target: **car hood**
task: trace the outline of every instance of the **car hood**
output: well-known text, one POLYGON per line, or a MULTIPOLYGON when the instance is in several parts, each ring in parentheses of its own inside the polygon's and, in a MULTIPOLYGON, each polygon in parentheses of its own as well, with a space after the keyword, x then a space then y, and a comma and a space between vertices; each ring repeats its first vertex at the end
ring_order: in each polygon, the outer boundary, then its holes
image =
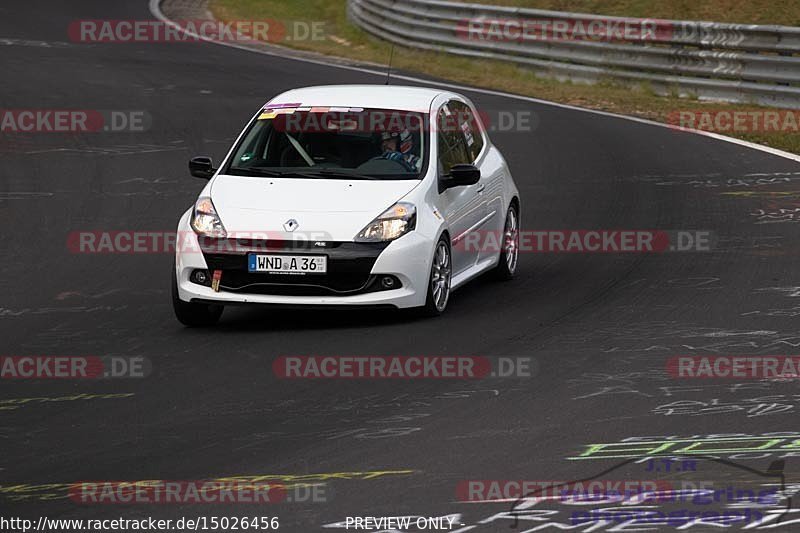
POLYGON ((357 233, 376 217, 415 188, 421 182, 416 180, 369 181, 365 180, 325 179, 262 178, 221 175, 214 179, 211 190, 211 198, 229 234, 237 233, 245 235, 256 232, 268 232, 269 238, 336 241, 351 241, 357 233), (289 220, 296 220, 296 228, 292 231, 287 230, 289 220))

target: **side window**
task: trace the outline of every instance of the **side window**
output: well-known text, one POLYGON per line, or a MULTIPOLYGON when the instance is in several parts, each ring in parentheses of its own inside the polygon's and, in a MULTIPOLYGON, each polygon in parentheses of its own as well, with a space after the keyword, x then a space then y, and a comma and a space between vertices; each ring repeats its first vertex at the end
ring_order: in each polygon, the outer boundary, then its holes
POLYGON ((457 118, 458 124, 464 135, 471 162, 475 161, 480 153, 484 145, 484 141, 479 124, 471 108, 467 105, 458 101, 452 101, 448 103, 448 107, 453 111, 457 118))
POLYGON ((446 106, 443 106, 437 116, 437 121, 438 162, 439 174, 444 175, 448 173, 451 167, 457 164, 470 164, 471 158, 468 152, 464 136, 457 120, 457 116, 446 106))

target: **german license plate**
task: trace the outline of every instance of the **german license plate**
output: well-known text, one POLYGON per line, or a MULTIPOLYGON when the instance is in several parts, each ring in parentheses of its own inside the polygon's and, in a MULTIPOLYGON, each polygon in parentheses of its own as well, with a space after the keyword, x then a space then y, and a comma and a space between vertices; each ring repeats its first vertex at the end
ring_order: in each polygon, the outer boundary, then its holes
POLYGON ((248 272, 254 272, 296 274, 325 274, 327 271, 327 257, 319 255, 308 256, 298 255, 280 255, 250 254, 248 257, 248 272))

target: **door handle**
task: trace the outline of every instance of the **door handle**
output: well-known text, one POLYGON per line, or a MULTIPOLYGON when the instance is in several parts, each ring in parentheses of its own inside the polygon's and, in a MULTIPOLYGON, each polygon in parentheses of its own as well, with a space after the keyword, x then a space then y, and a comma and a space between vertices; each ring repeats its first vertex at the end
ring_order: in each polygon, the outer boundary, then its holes
POLYGON ((485 184, 481 183, 480 183, 477 188, 477 192, 480 193, 484 191, 485 189, 485 184))

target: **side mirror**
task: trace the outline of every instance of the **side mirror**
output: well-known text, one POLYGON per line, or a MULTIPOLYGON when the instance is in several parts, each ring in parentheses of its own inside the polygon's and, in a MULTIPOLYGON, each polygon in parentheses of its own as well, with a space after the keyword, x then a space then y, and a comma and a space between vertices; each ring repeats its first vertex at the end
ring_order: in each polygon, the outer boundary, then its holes
POLYGON ((206 156, 193 157, 189 162, 189 169, 192 176, 208 180, 213 176, 216 169, 213 168, 213 163, 211 158, 206 156))
POLYGON ((473 165, 469 164, 458 164, 451 167, 449 175, 444 177, 443 182, 445 188, 474 185, 480 181, 481 173, 479 169, 473 165))

